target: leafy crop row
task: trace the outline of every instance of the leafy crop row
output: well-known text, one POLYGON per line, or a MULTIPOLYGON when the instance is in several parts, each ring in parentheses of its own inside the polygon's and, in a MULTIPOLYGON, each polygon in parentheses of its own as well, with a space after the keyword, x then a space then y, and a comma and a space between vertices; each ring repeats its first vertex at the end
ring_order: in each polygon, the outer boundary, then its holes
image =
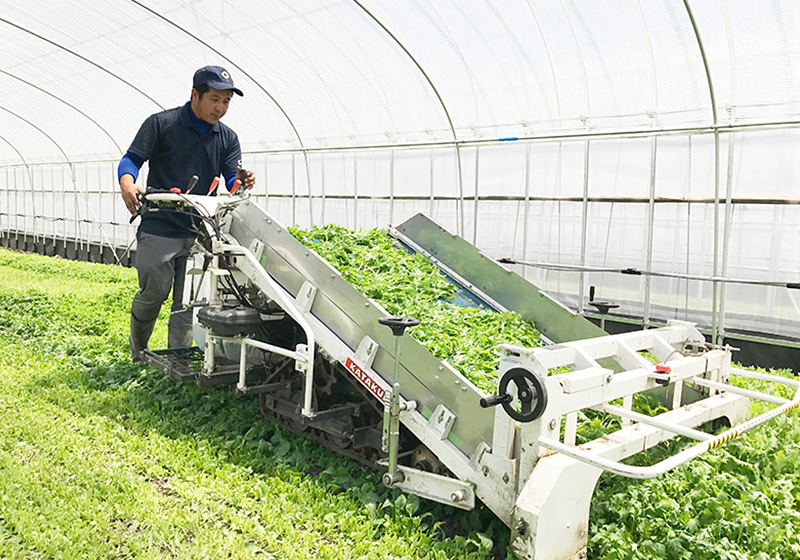
MULTIPOLYGON (((384 489, 378 476, 262 419, 254 402, 235 399, 229 391, 178 383, 151 368, 134 365, 127 359, 127 313, 136 282, 133 271, 0 251, 0 504, 0 558, 481 558, 506 556, 502 540, 508 531, 482 508, 465 514, 384 489)), ((588 558, 619 559, 792 559, 800 557, 800 435, 795 412, 755 430, 662 477, 641 482, 604 474, 592 502, 588 558)), ((599 433, 616 427, 598 416, 589 422, 599 433)), ((343 253, 379 246, 376 240, 340 248, 343 253)), ((391 281, 374 289, 398 294, 391 281)), ((154 342, 162 345, 165 337, 162 320, 154 342)), ((658 460, 665 451, 657 449, 642 460, 658 460)), ((447 299, 449 285, 436 283, 444 291, 435 298, 447 299)), ((370 269, 385 261, 376 250, 370 269)))
MULTIPOLYGON (((779 559, 800 558, 800 433, 794 412, 662 477, 642 482, 606 474, 601 479, 592 504, 589 557, 608 559, 779 559)), ((498 361, 493 347, 505 341, 533 347, 538 345, 538 334, 515 314, 499 314, 451 305, 455 289, 423 256, 407 253, 382 231, 355 232, 336 226, 323 226, 306 231, 294 230, 294 235, 336 267, 346 279, 367 296, 377 300, 392 313, 411 315, 422 319, 422 324, 410 332, 439 358, 448 360, 485 391, 493 392, 496 381, 492 372, 498 361)), ((620 428, 618 418, 591 411, 579 418, 579 441, 588 441, 620 428)), ((656 462, 687 444, 679 438, 635 458, 640 462, 656 462)), ((664 411, 656 399, 647 395, 636 395, 633 408, 651 415, 664 411)), ((774 392, 776 388, 762 384, 746 383, 749 387, 774 392)), ((777 372, 789 376, 791 371, 777 372)))
POLYGON ((540 346, 539 334, 532 323, 524 321, 517 312, 498 313, 483 307, 463 307, 452 303, 459 289, 422 255, 406 251, 384 232, 379 230, 353 231, 336 225, 314 226, 306 231, 293 227, 292 232, 302 243, 316 252, 336 268, 344 278, 366 296, 378 302, 391 314, 411 316, 420 320, 420 325, 408 330, 409 334, 429 349, 435 356, 450 363, 486 393, 493 394, 496 390, 497 378, 495 373, 499 355, 497 346, 502 343, 516 344, 527 347, 540 346))
MULTIPOLYGON (((127 355, 128 312, 136 281, 134 270, 13 253, 0 250, 0 473, 0 558, 26 559, 45 558, 270 558, 305 560, 309 558, 426 558, 431 559, 486 558, 492 542, 485 537, 505 534, 505 528, 482 511, 456 515, 384 487, 377 474, 334 455, 307 438, 295 436, 263 419, 253 399, 237 399, 228 388, 205 388, 180 383, 151 368, 131 363, 127 355)), ((153 342, 156 348, 165 341, 166 307, 153 342)))

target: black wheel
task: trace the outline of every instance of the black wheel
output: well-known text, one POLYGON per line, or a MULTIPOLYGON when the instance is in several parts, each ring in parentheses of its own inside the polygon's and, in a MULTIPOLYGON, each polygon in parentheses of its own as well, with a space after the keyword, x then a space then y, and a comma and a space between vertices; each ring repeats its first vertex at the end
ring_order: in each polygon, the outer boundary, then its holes
POLYGON ((498 394, 503 395, 509 394, 508 389, 510 382, 516 386, 516 399, 503 401, 502 405, 507 414, 512 418, 520 422, 530 422, 541 417, 547 405, 547 394, 544 381, 539 375, 523 368, 512 368, 503 374, 498 387, 498 394))

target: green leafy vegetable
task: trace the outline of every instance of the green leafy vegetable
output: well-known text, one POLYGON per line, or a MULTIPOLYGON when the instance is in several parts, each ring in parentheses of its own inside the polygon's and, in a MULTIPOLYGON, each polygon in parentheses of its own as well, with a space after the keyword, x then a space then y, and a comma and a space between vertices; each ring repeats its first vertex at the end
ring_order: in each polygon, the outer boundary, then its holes
POLYGON ((453 302, 459 288, 447 280, 440 270, 429 262, 424 256, 406 251, 383 231, 373 230, 356 232, 336 225, 327 225, 304 231, 293 227, 292 232, 303 244, 317 252, 338 270, 346 280, 367 297, 373 299, 394 315, 412 316, 420 320, 420 326, 408 330, 409 334, 425 346, 439 359, 446 360, 486 393, 493 394, 496 390, 497 379, 496 372, 499 356, 497 346, 503 343, 516 344, 527 347, 540 346, 539 333, 532 324, 522 319, 517 312, 497 313, 486 308, 462 307, 453 302))

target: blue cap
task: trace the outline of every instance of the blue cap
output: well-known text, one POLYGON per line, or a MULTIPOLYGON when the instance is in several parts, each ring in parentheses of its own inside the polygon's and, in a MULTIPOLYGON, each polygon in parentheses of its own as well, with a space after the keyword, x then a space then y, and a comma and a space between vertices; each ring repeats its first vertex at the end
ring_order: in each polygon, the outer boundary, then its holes
POLYGON ((240 96, 243 96, 242 91, 235 87, 231 76, 229 72, 220 66, 206 66, 197 70, 194 75, 193 82, 193 89, 204 84, 214 89, 223 90, 231 90, 240 96))

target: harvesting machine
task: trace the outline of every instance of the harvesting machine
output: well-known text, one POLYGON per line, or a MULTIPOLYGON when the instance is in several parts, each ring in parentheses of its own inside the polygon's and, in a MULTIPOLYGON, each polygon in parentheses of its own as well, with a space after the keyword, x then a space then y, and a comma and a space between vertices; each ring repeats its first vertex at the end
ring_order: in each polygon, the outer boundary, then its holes
POLYGON ((488 396, 445 361, 441 361, 403 331, 416 322, 412 318, 393 317, 343 279, 337 270, 294 238, 286 228, 246 196, 208 197, 156 192, 146 196, 151 207, 193 208, 205 218, 187 275, 184 305, 194 308, 196 347, 146 351, 147 362, 176 378, 204 385, 232 383, 240 395, 258 395, 263 415, 295 432, 307 434, 337 453, 386 471, 382 480, 388 486, 462 509, 473 509, 479 499, 510 528, 512 551, 521 559, 558 560, 585 557, 591 497, 601 472, 608 471, 634 478, 655 477, 800 404, 797 381, 733 369, 730 348, 710 346, 693 324, 675 321, 664 327, 612 336, 552 300, 527 281, 420 214, 388 231, 408 250, 421 252, 474 301, 497 311, 513 310, 535 323, 547 344, 535 349, 503 344, 499 351, 497 393, 488 396), (578 412, 591 409, 619 417, 621 429, 587 443, 576 445, 578 412), (621 460, 679 435, 696 442, 674 455, 651 466, 633 466, 621 460), (737 376, 793 385, 796 393, 792 401, 740 388, 729 382, 737 376), (645 392, 658 394, 669 410, 654 417, 632 411, 633 396, 645 392), (754 397, 778 405, 749 419, 748 404, 754 397), (716 436, 698 428, 723 419, 731 427, 716 436))

